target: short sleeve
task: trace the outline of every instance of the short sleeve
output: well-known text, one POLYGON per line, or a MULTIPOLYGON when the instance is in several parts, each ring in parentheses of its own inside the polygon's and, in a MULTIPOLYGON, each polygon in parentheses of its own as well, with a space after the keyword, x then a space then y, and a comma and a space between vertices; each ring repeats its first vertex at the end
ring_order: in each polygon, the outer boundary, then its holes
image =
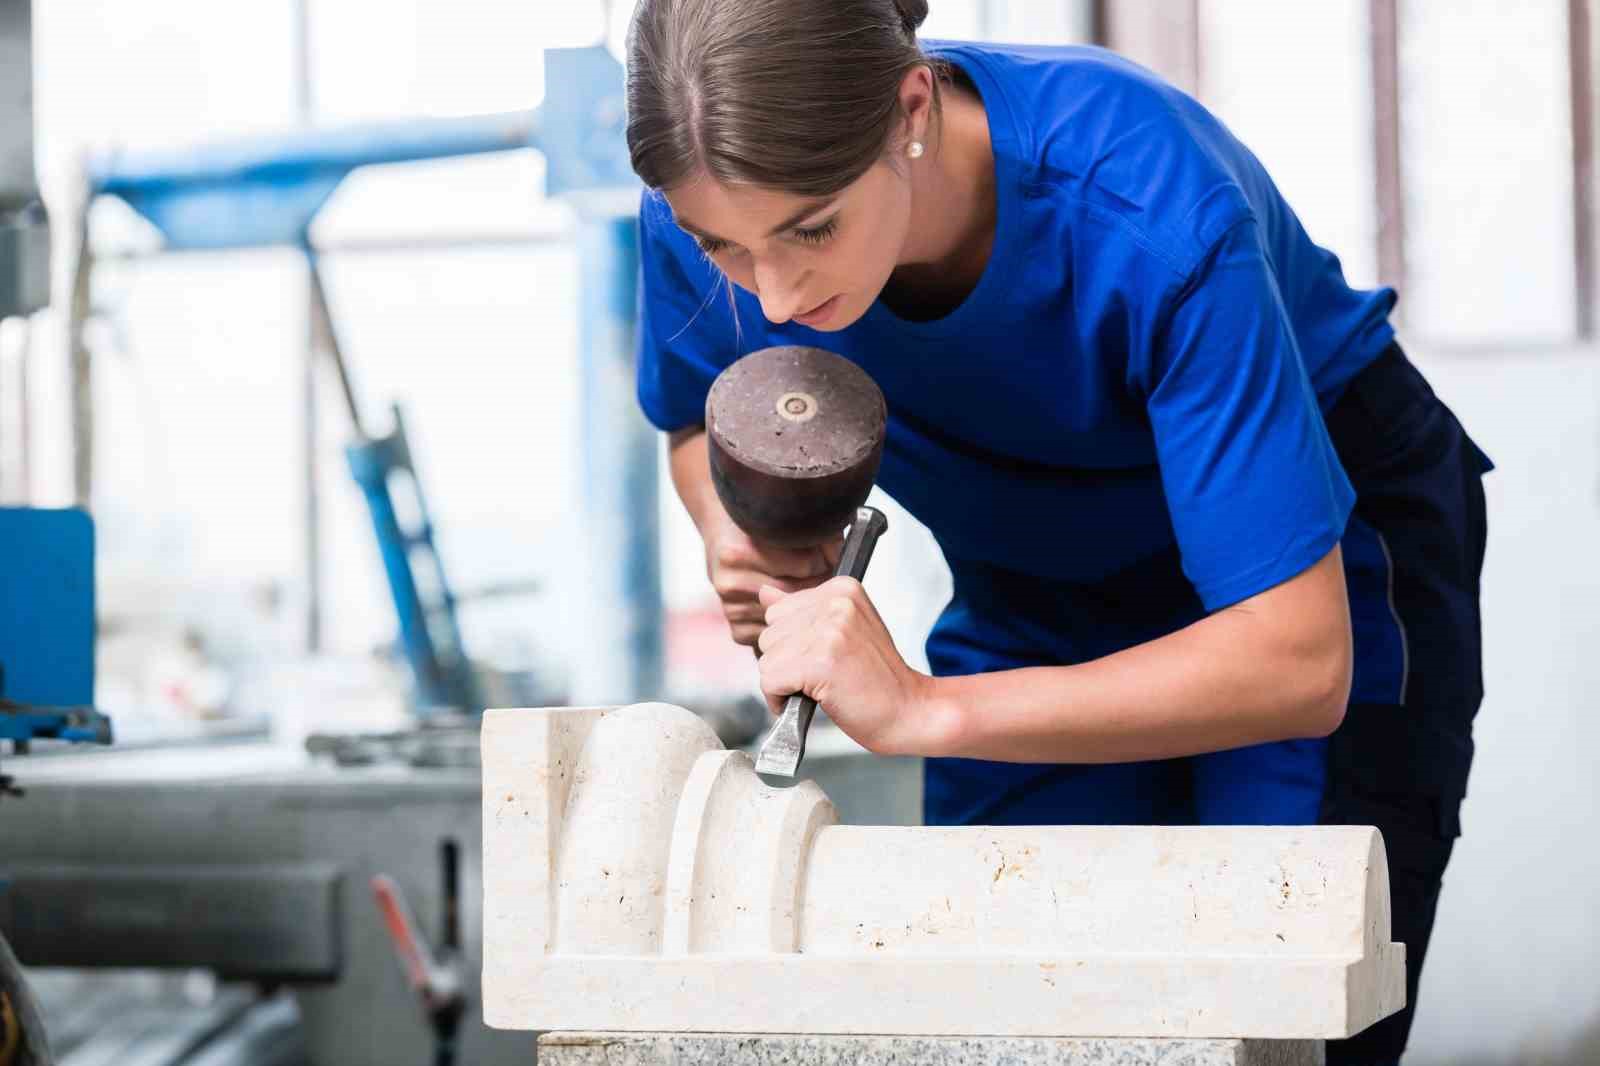
POLYGON ((737 334, 726 279, 672 221, 669 208, 658 195, 647 190, 640 201, 639 228, 640 255, 638 296, 637 397, 643 412, 658 429, 669 431, 703 423, 705 398, 717 374, 737 356, 737 334))
POLYGON ((1225 232, 1176 298, 1143 366, 1130 365, 1130 374, 1145 394, 1164 490, 1186 573, 1208 610, 1217 610, 1275 586, 1310 568, 1340 542, 1355 496, 1334 449, 1255 223, 1246 219, 1225 232))

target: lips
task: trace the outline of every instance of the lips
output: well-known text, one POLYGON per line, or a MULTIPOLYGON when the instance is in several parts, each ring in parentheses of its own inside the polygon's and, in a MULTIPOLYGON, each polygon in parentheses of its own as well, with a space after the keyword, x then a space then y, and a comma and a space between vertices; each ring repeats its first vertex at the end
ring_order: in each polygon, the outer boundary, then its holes
POLYGON ((840 297, 835 295, 807 312, 794 316, 794 321, 809 327, 814 327, 822 324, 832 315, 839 302, 840 297))

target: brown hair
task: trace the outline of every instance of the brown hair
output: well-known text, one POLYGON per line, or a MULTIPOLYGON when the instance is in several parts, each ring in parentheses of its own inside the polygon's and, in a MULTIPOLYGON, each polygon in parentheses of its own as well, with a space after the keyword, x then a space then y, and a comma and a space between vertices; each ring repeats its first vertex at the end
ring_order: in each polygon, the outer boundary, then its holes
MULTIPOLYGON (((943 69, 921 51, 914 34, 928 13, 927 0, 640 0, 628 38, 627 138, 634 170, 649 187, 665 190, 702 171, 723 183, 754 185, 811 198, 831 197, 856 180, 888 151, 896 122, 903 117, 898 91, 905 74, 920 65, 943 69)), ((938 112, 938 76, 933 105, 938 112)))

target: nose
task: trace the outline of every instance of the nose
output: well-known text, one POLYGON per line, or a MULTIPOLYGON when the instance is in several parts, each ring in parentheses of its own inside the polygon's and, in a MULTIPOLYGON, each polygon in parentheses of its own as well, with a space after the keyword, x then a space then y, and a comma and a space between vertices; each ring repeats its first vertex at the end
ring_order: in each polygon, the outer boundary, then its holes
POLYGON ((770 257, 756 259, 754 270, 757 294, 765 316, 773 323, 781 324, 810 308, 802 306, 804 287, 804 272, 792 270, 780 260, 770 257))

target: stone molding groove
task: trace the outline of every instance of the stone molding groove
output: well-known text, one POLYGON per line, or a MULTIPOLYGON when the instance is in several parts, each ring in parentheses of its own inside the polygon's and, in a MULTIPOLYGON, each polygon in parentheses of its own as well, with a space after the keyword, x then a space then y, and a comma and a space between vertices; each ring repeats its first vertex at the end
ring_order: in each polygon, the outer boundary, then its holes
POLYGON ((870 827, 839 825, 832 804, 813 782, 778 789, 763 784, 744 753, 724 750, 707 724, 683 708, 652 702, 627 707, 489 711, 483 721, 484 1010, 487 1024, 506 1029, 764 1033, 1324 1039, 1351 1036, 1404 1004, 1404 945, 1391 943, 1387 863, 1381 836, 1371 827, 870 827))

